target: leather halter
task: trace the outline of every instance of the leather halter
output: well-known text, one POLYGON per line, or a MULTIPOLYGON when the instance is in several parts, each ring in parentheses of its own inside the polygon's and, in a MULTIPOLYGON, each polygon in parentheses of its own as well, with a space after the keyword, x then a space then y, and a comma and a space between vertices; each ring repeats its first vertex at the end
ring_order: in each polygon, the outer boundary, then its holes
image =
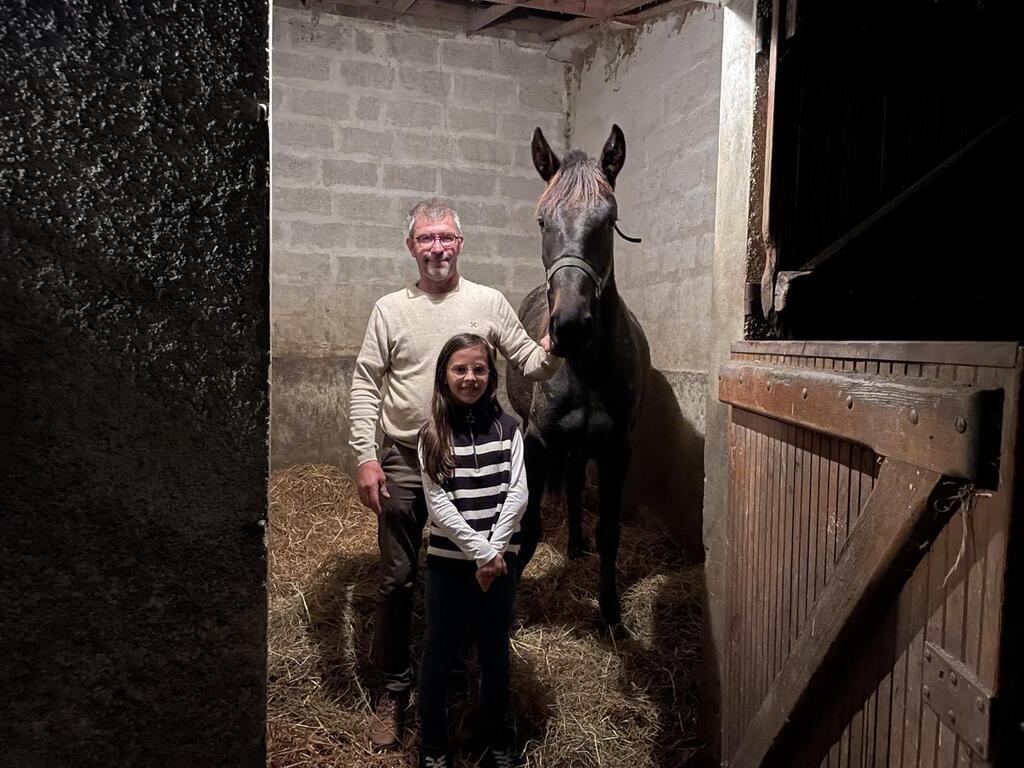
MULTIPOLYGON (((605 280, 597 272, 590 263, 581 258, 573 256, 562 256, 554 260, 546 272, 546 282, 550 285, 550 280, 557 271, 564 267, 574 266, 582 270, 594 282, 596 298, 600 298, 605 280)), ((634 243, 642 243, 642 238, 633 238, 622 233, 615 222, 613 225, 615 232, 626 241, 634 243)))
POLYGON ((554 260, 546 272, 546 281, 549 285, 552 278, 557 271, 565 267, 576 267, 582 270, 595 284, 595 295, 599 300, 604 284, 604 280, 597 272, 590 263, 580 257, 565 255, 554 260))

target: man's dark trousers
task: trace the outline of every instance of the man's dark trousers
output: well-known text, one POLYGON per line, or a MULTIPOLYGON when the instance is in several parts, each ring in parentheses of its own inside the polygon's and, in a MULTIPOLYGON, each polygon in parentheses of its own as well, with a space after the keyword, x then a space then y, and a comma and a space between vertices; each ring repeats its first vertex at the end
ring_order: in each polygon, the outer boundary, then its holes
POLYGON ((408 691, 413 679, 410 653, 412 605, 417 576, 423 528, 428 518, 416 449, 390 442, 382 451, 380 461, 387 480, 387 490, 390 498, 381 497, 381 514, 378 520, 378 542, 380 554, 380 584, 371 654, 372 663, 384 677, 385 687, 392 692, 408 691))

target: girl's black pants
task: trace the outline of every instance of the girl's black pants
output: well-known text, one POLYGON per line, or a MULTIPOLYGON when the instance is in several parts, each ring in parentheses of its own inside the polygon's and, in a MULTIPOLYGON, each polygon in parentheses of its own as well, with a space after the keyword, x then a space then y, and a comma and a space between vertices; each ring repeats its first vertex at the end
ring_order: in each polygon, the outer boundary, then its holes
POLYGON ((461 648, 464 635, 469 633, 476 639, 481 676, 481 713, 488 743, 503 744, 508 738, 507 720, 509 696, 509 634, 513 616, 516 582, 514 556, 506 560, 509 572, 494 580, 487 592, 483 592, 475 578, 476 564, 462 561, 434 563, 434 557, 428 560, 426 580, 426 627, 418 684, 421 750, 430 753, 447 751, 447 678, 461 648))

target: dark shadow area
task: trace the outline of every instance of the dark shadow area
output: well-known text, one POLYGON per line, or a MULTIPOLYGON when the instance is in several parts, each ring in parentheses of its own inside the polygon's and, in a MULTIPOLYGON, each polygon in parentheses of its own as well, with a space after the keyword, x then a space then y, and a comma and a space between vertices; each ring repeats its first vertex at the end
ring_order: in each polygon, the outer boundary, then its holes
POLYGON ((652 368, 649 378, 637 424, 631 437, 632 457, 624 495, 625 501, 624 516, 635 515, 646 524, 659 528, 664 527, 682 549, 689 563, 703 562, 702 519, 704 476, 704 438, 682 414, 672 385, 661 371, 652 368))
POLYGON ((659 728, 653 752, 658 768, 685 768, 698 765, 703 756, 700 726, 702 663, 702 623, 701 606, 694 594, 694 584, 680 573, 669 573, 662 582, 651 608, 651 627, 650 648, 630 649, 637 641, 628 641, 618 647, 624 663, 619 682, 626 690, 645 688, 649 690, 658 712, 659 728), (651 655, 659 660, 655 666, 643 662, 651 655), (663 685, 667 677, 669 685, 663 685))

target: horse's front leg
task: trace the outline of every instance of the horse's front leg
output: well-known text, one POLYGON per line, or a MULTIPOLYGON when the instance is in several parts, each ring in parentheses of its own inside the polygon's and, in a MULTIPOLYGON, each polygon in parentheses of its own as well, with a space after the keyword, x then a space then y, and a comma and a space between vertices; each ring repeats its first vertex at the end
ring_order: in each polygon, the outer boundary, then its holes
POLYGON ((621 613, 616 578, 616 562, 620 539, 621 512, 623 493, 630 458, 627 435, 614 440, 598 459, 599 481, 599 519, 597 529, 597 541, 600 558, 600 579, 599 602, 602 618, 612 631, 621 625, 621 613))
POLYGON ((585 451, 577 449, 571 451, 568 455, 565 467, 565 483, 569 530, 568 535, 567 556, 573 560, 579 559, 590 553, 593 549, 583 533, 582 524, 582 495, 585 479, 588 456, 585 451))
POLYGON ((528 490, 529 494, 527 508, 521 521, 521 540, 517 563, 517 570, 520 578, 534 554, 541 536, 541 524, 540 509, 547 481, 548 450, 542 438, 531 426, 524 437, 524 462, 527 475, 528 490))

